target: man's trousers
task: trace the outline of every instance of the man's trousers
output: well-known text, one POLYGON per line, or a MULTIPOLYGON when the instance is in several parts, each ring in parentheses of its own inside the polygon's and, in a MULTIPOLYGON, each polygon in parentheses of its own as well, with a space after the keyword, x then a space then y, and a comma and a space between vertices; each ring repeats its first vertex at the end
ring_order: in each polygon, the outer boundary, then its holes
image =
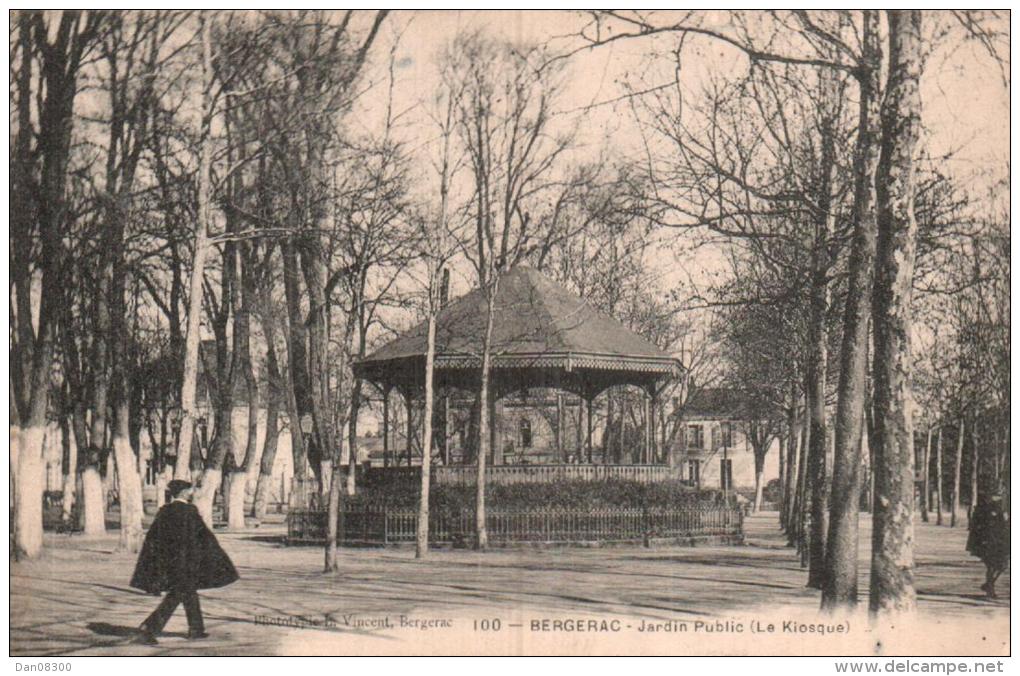
POLYGON ((143 629, 155 635, 159 634, 178 606, 183 603, 185 610, 190 634, 201 633, 205 630, 197 591, 178 591, 174 590, 167 593, 159 605, 142 624, 143 629))

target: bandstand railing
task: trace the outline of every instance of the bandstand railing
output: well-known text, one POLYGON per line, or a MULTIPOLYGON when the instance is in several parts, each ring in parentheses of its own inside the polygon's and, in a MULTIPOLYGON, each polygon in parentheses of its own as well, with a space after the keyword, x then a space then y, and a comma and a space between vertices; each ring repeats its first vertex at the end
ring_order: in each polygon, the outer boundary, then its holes
MULTIPOLYGON (((611 479, 628 480, 646 483, 680 480, 680 467, 671 467, 663 465, 609 465, 587 464, 556 464, 552 465, 499 465, 486 467, 486 482, 492 484, 551 483, 562 481, 597 481, 611 479)), ((457 485, 474 484, 477 479, 477 466, 432 466, 431 478, 438 485, 457 485)), ((419 477, 420 467, 371 468, 368 474, 381 473, 388 477, 400 475, 419 477)))

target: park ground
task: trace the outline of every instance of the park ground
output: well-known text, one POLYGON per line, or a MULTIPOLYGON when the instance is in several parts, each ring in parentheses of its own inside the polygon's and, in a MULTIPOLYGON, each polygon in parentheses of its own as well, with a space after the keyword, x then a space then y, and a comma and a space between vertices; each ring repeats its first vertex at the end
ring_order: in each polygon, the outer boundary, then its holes
MULTIPOLYGON (((1009 655, 1010 574, 999 579, 999 600, 986 600, 978 588, 983 579, 983 565, 964 551, 967 530, 918 522, 916 556, 917 616, 894 625, 872 628, 863 612, 843 619, 818 614, 818 592, 803 587, 806 577, 795 551, 785 546, 774 512, 749 517, 745 546, 492 549, 486 552, 443 549, 418 562, 410 548, 343 548, 339 574, 323 575, 321 548, 282 546, 280 525, 217 535, 240 572, 241 580, 230 587, 201 593, 209 639, 189 642, 182 608, 173 616, 157 646, 133 645, 130 633, 157 603, 157 599, 127 587, 135 555, 116 552, 116 535, 99 538, 48 534, 45 553, 36 561, 11 563, 10 654, 15 655, 117 655, 636 654, 1009 655)), ((865 606, 871 521, 863 514, 860 585, 865 606)))

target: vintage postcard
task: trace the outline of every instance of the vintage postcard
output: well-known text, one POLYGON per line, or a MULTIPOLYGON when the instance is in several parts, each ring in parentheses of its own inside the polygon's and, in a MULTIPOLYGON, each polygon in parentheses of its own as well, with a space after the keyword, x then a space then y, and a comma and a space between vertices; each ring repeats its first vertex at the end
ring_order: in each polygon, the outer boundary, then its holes
POLYGON ((953 671, 1000 672, 1011 651, 1010 494, 1010 12, 971 10, 44 10, 9 11, 9 205, 10 653, 19 670, 61 670, 78 656, 818 656, 884 659, 880 671, 945 671, 951 656, 953 671))

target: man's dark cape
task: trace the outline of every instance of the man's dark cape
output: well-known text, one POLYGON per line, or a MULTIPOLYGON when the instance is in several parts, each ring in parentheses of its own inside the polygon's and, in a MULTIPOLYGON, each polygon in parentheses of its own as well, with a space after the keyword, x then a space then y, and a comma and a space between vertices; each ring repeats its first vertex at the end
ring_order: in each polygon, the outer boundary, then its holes
POLYGON ((178 501, 161 507, 147 534, 130 583, 132 587, 151 593, 167 591, 190 591, 227 586, 240 577, 231 561, 202 519, 195 505, 178 501))
POLYGON ((995 565, 1002 565, 1010 559, 1010 536, 1009 523, 1001 503, 997 504, 991 501, 979 502, 974 512, 970 526, 970 531, 967 544, 967 551, 988 563, 995 565))

